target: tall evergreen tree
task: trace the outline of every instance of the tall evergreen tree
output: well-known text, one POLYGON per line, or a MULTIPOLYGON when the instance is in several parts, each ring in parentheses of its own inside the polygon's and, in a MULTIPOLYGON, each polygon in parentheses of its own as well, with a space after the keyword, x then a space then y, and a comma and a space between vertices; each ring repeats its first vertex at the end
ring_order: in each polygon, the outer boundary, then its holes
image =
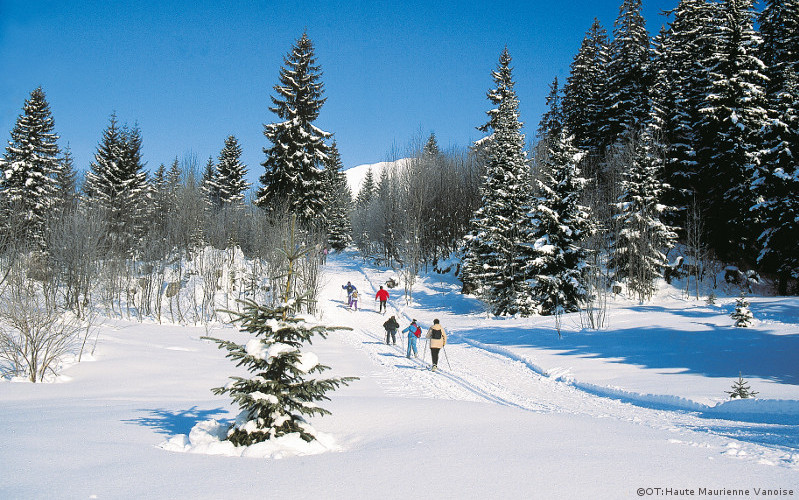
POLYGON ((709 74, 711 85, 702 110, 704 117, 700 125, 704 143, 698 153, 702 168, 701 188, 708 196, 708 201, 704 204, 710 244, 721 257, 735 260, 754 257, 754 241, 757 236, 750 210, 755 201, 751 189, 751 181, 755 173, 759 145, 763 138, 759 135, 767 120, 763 64, 757 56, 759 38, 754 29, 755 14, 751 0, 725 0, 722 5, 723 19, 716 37, 718 48, 710 57, 709 74))
POLYGON ((284 66, 280 72, 280 83, 274 87, 278 95, 271 98, 274 106, 269 109, 283 121, 265 125, 264 134, 273 146, 263 149, 267 159, 262 163, 266 171, 260 178, 262 186, 258 193, 256 204, 262 208, 283 206, 299 217, 301 222, 310 222, 319 213, 323 212, 324 194, 322 167, 327 158, 328 148, 324 141, 332 135, 316 127, 313 123, 317 118, 324 102, 320 68, 317 64, 312 43, 305 32, 284 60, 284 66))
POLYGON ((766 271, 776 274, 779 294, 788 294, 788 279, 799 279, 799 259, 796 255, 795 242, 799 240, 799 144, 799 39, 799 0, 767 0, 759 19, 762 38, 760 53, 768 80, 766 88, 769 112, 768 124, 763 131, 763 142, 757 170, 753 184, 757 198, 754 209, 761 226, 759 262, 766 271))
POLYGON ((53 205, 54 217, 57 218, 65 214, 70 213, 76 208, 78 200, 77 197, 77 174, 74 167, 74 161, 69 146, 67 146, 64 151, 63 155, 60 159, 57 169, 54 175, 55 185, 53 205))
POLYGON ((86 178, 85 189, 88 199, 105 213, 109 233, 108 241, 113 251, 126 255, 133 253, 144 233, 147 215, 145 209, 148 205, 148 188, 146 174, 141 158, 141 136, 138 126, 118 128, 116 114, 112 114, 109 125, 104 132, 102 140, 86 178))
POLYGON ((374 178, 374 174, 371 168, 369 168, 366 173, 357 196, 356 204, 359 209, 366 209, 373 198, 377 188, 374 178))
POLYGON ((614 25, 614 36, 609 48, 609 58, 607 68, 607 99, 605 108, 606 116, 601 131, 607 146, 611 145, 624 135, 643 126, 650 114, 649 93, 649 84, 650 42, 641 10, 641 0, 623 0, 618 17, 614 25))
POLYGON ((40 86, 31 92, 30 97, 24 102, 23 112, 18 118, 0 164, 2 175, 0 179, 0 223, 3 231, 9 231, 17 241, 30 241, 35 245, 44 245, 45 218, 52 206, 54 193, 56 188, 54 177, 60 166, 60 152, 57 144, 58 136, 54 130, 54 121, 44 92, 40 86))
POLYGON ((532 259, 528 260, 524 274, 530 278, 533 298, 541 314, 546 315, 577 311, 580 303, 587 299, 583 276, 588 252, 580 243, 593 231, 589 209, 579 204, 586 181, 580 176, 579 163, 583 153, 573 146, 565 130, 561 129, 558 135, 551 138, 546 159, 537 182, 540 195, 535 201, 532 213, 535 223, 529 228, 533 251, 532 259))
POLYGON ((325 201, 327 223, 328 243, 333 250, 340 251, 346 248, 352 241, 352 227, 350 219, 350 215, 352 208, 352 194, 347 181, 346 174, 342 171, 343 165, 335 140, 331 145, 329 157, 325 164, 326 192, 326 203, 325 201))
POLYGON ((217 172, 213 157, 210 156, 203 171, 200 183, 200 189, 205 194, 208 204, 216 209, 221 206, 220 195, 220 191, 219 187, 216 183, 217 172))
POLYGON ((607 100, 607 78, 608 50, 607 33, 597 18, 593 22, 583 40, 581 46, 570 67, 570 74, 566 82, 562 104, 565 125, 574 137, 574 144, 587 153, 586 160, 596 162, 602 152, 604 141, 599 131, 603 128, 604 110, 607 100))
POLYGON ((664 214, 669 208, 662 204, 663 184, 659 174, 661 167, 657 145, 646 129, 641 135, 631 137, 626 147, 632 149, 632 163, 624 173, 621 189, 622 195, 617 204, 619 222, 621 229, 614 244, 614 252, 609 265, 615 272, 616 279, 626 281, 628 290, 635 293, 641 302, 649 300, 654 292, 656 277, 661 276, 667 262, 666 253, 673 247, 676 236, 671 227, 663 222, 664 214))
POLYGON ((220 153, 213 184, 215 190, 218 196, 218 202, 220 207, 232 206, 243 202, 246 190, 251 186, 246 182, 245 177, 247 170, 245 165, 241 163, 240 158, 242 151, 237 139, 231 135, 225 141, 225 145, 220 153))
POLYGON ((550 86, 550 91, 546 99, 547 111, 543 114, 538 127, 537 135, 542 141, 550 138, 559 136, 563 128, 564 117, 561 105, 560 89, 558 85, 557 76, 550 86))
POLYGON ((654 81, 653 97, 659 134, 665 146, 664 155, 663 177, 669 187, 664 193, 664 202, 675 208, 673 223, 680 226, 686 209, 694 198, 704 197, 704 192, 698 191, 700 167, 695 153, 700 147, 699 123, 702 119, 701 110, 710 85, 707 56, 717 42, 714 37, 720 21, 718 5, 702 0, 681 0, 675 10, 670 13, 674 16, 667 30, 659 39, 653 73, 654 81))
POLYGON ((753 211, 757 216, 760 224, 759 249, 758 260, 764 269, 777 275, 778 292, 784 295, 788 293, 788 282, 790 278, 799 279, 799 255, 796 251, 796 243, 799 239, 799 159, 796 152, 799 148, 799 78, 795 74, 786 76, 783 92, 779 92, 768 124, 764 129, 764 141, 763 150, 759 156, 759 165, 753 183, 757 198, 753 211))
POLYGON ((799 0, 765 0, 765 6, 759 17, 760 32, 762 39, 759 55, 766 67, 764 72, 768 78, 767 85, 767 93, 770 99, 779 100, 778 94, 784 92, 788 86, 787 81, 791 75, 799 75, 799 0))
POLYGON ((488 93, 491 103, 498 102, 498 108, 488 114, 495 119, 492 140, 488 149, 488 163, 482 189, 482 204, 475 215, 470 234, 467 238, 462 277, 464 283, 478 290, 496 315, 532 314, 533 306, 528 285, 522 272, 530 254, 530 247, 525 238, 532 222, 529 218, 531 198, 531 177, 518 109, 519 102, 514 89, 510 54, 506 47, 501 55, 497 69, 491 73, 497 87, 488 93))

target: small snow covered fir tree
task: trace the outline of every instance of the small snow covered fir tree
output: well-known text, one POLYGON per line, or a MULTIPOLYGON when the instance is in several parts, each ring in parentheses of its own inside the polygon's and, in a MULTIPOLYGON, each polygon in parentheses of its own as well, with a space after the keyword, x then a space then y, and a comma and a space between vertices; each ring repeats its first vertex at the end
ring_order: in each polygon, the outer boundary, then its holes
POLYGON ((754 318, 752 313, 749 308, 749 303, 743 294, 740 298, 736 299, 736 306, 735 311, 730 315, 735 321, 734 325, 737 327, 747 327, 751 326, 754 318))
POLYGON ((732 387, 732 391, 725 391, 730 397, 730 399, 741 399, 754 398, 758 393, 750 388, 748 384, 743 378, 739 371, 739 379, 734 383, 732 387))
POLYGON ((312 375, 321 373, 331 368, 319 363, 316 354, 300 350, 304 344, 309 343, 314 335, 325 337, 327 331, 335 329, 319 325, 312 326, 301 318, 288 316, 297 304, 290 302, 272 309, 248 300, 243 303, 243 312, 235 315, 234 322, 241 324, 241 330, 257 336, 243 345, 220 339, 210 339, 228 351, 227 357, 237 362, 237 366, 244 366, 254 375, 250 378, 232 377, 233 383, 212 390, 216 395, 229 394, 242 410, 228 431, 227 439, 238 446, 245 446, 297 432, 307 443, 317 438, 315 432, 303 416, 331 414, 328 410, 317 406, 317 402, 330 399, 324 394, 352 381, 356 377, 326 378, 311 378, 312 375))
POLYGON ((283 247, 288 263, 288 269, 282 304, 272 308, 248 300, 242 302, 243 312, 231 312, 234 323, 239 323, 241 331, 256 335, 244 345, 220 339, 205 337, 228 351, 227 357, 237 362, 237 366, 244 366, 254 375, 250 378, 231 377, 232 382, 225 386, 212 389, 215 395, 229 394, 242 410, 227 432, 227 439, 237 446, 247 446, 297 432, 304 441, 310 442, 316 439, 316 432, 304 418, 306 416, 331 414, 328 410, 317 406, 317 402, 330 399, 324 394, 343 385, 347 385, 358 377, 320 378, 314 376, 331 368, 321 364, 314 353, 302 351, 303 345, 312 343, 312 337, 318 335, 324 338, 328 331, 346 328, 313 325, 294 314, 303 298, 292 298, 293 268, 297 261, 305 257, 309 249, 295 244, 293 227, 290 241, 283 247))

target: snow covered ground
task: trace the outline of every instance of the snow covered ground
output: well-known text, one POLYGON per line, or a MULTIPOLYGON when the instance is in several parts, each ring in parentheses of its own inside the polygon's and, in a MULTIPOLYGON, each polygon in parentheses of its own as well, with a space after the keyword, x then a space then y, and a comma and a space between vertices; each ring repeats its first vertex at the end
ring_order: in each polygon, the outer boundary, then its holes
POLYGON ((678 292, 665 287, 652 304, 638 305, 618 297, 612 301, 608 328, 598 332, 581 330, 577 315, 565 316, 560 339, 551 318, 488 319, 476 301, 458 294, 459 286, 451 276, 430 275, 418 282, 410 306, 394 288, 388 307, 404 328, 412 317, 427 328, 436 317, 451 334, 438 374, 426 370, 422 359, 406 359, 404 346, 386 345, 374 297, 376 287, 395 275, 390 270, 370 268, 353 252, 329 258, 319 320, 327 324, 353 327, 316 342, 310 349, 339 376, 354 375, 361 379, 335 392, 326 406, 334 415, 313 420, 314 427, 332 438, 328 452, 309 455, 269 452, 254 457, 175 452, 175 443, 186 443, 194 425, 212 419, 229 423, 237 413, 227 398, 214 396, 209 389, 224 384, 237 370, 212 343, 199 339, 206 334, 246 342, 247 336, 226 325, 205 328, 109 320, 102 330, 95 358, 68 368, 57 384, 0 383, 0 498, 579 498, 637 498, 639 487, 652 496, 666 496, 666 488, 708 498, 731 496, 718 490, 749 490, 739 498, 790 498, 799 495, 799 300, 793 298, 751 298, 756 323, 749 329, 731 327, 732 299, 720 299, 717 307, 680 299, 678 292), (740 371, 759 394, 756 400, 727 401, 726 394, 740 371), (361 311, 346 311, 341 285, 351 280, 361 291, 361 311), (777 494, 763 495, 762 489, 777 490, 777 494))

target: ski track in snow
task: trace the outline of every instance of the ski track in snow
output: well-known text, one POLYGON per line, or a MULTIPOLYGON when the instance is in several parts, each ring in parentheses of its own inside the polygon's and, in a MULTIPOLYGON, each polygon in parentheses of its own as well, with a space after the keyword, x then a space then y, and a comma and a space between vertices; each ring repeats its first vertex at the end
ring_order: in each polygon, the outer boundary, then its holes
MULTIPOLYGON (((371 301, 379 285, 395 273, 366 268, 337 257, 329 262, 326 269, 327 282, 319 301, 336 303, 335 307, 322 307, 326 312, 325 322, 352 327, 352 331, 337 333, 337 337, 368 355, 376 367, 371 375, 383 388, 387 395, 398 397, 448 399, 496 404, 539 413, 561 413, 621 420, 663 431, 671 444, 707 448, 719 455, 799 470, 799 433, 796 425, 767 424, 705 418, 697 412, 643 407, 624 401, 594 394, 560 378, 562 372, 546 374, 531 362, 511 353, 452 335, 440 357, 438 373, 429 371, 430 359, 424 336, 418 341, 419 358, 406 359, 407 339, 400 333, 410 322, 411 318, 401 304, 402 290, 394 289, 386 315, 378 314, 371 301), (344 307, 345 297, 343 290, 336 290, 349 280, 359 289, 359 311, 349 311, 344 307), (382 323, 394 313, 400 325, 396 345, 386 345, 382 323)), ((419 308, 417 312, 425 317, 434 314, 419 308)), ((429 326, 422 321, 423 334, 429 326)), ((445 318, 447 313, 440 311, 440 317, 445 318)))

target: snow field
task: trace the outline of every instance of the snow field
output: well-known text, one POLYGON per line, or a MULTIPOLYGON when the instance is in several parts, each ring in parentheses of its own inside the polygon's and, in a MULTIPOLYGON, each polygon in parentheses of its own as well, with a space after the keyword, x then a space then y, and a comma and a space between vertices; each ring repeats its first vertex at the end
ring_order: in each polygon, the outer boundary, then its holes
MULTIPOLYGON (((227 398, 211 395, 210 388, 226 384, 229 376, 240 374, 220 349, 199 337, 209 335, 247 343, 249 337, 220 324, 211 329, 109 320, 102 329, 95 360, 72 366, 64 374, 71 380, 57 384, 0 383, 0 436, 6 437, 0 459, 0 498, 220 498, 262 496, 345 498, 634 498, 638 487, 789 488, 795 485, 799 463, 799 431, 789 412, 777 423, 764 422, 756 414, 750 420, 709 418, 705 413, 643 402, 639 394, 684 397, 672 387, 680 386, 689 401, 698 402, 697 391, 705 390, 702 373, 624 363, 624 356, 610 356, 596 336, 564 331, 565 346, 549 340, 558 336, 541 320, 488 320, 471 300, 455 294, 446 277, 430 276, 418 282, 412 304, 406 307, 398 289, 391 290, 388 315, 377 315, 374 292, 393 272, 365 267, 357 257, 347 254, 329 259, 319 318, 325 324, 353 327, 353 331, 337 331, 307 348, 337 376, 357 376, 361 379, 330 394, 331 400, 321 405, 334 413, 310 423, 331 439, 326 453, 309 454, 286 443, 249 450, 223 450, 221 455, 207 454, 220 445, 212 421, 231 422, 238 413, 227 398), (426 330, 437 316, 451 335, 437 374, 425 371, 420 360, 405 358, 404 338, 395 346, 385 345, 382 323, 394 313, 403 328, 415 317, 426 330), (341 285, 349 280, 359 287, 362 311, 344 310, 341 285), (629 390, 626 381, 639 380, 629 398, 587 390, 585 384, 629 390), (672 377, 699 382, 692 387, 654 382, 672 377), (575 348, 581 343, 603 355, 587 356, 575 348), (198 446, 190 450, 192 429, 198 446)), ((624 328, 657 323, 668 311, 648 312, 638 319, 625 304, 613 313, 613 329, 599 334, 634 338, 624 328)), ((788 339, 794 326, 784 321, 775 326, 788 339)), ((793 384, 772 382, 775 388, 795 392, 793 384)), ((754 390, 765 390, 759 379, 751 379, 754 390)), ((646 352, 647 346, 629 345, 630 350, 646 352)), ((733 381, 723 378, 722 391, 733 381)))

